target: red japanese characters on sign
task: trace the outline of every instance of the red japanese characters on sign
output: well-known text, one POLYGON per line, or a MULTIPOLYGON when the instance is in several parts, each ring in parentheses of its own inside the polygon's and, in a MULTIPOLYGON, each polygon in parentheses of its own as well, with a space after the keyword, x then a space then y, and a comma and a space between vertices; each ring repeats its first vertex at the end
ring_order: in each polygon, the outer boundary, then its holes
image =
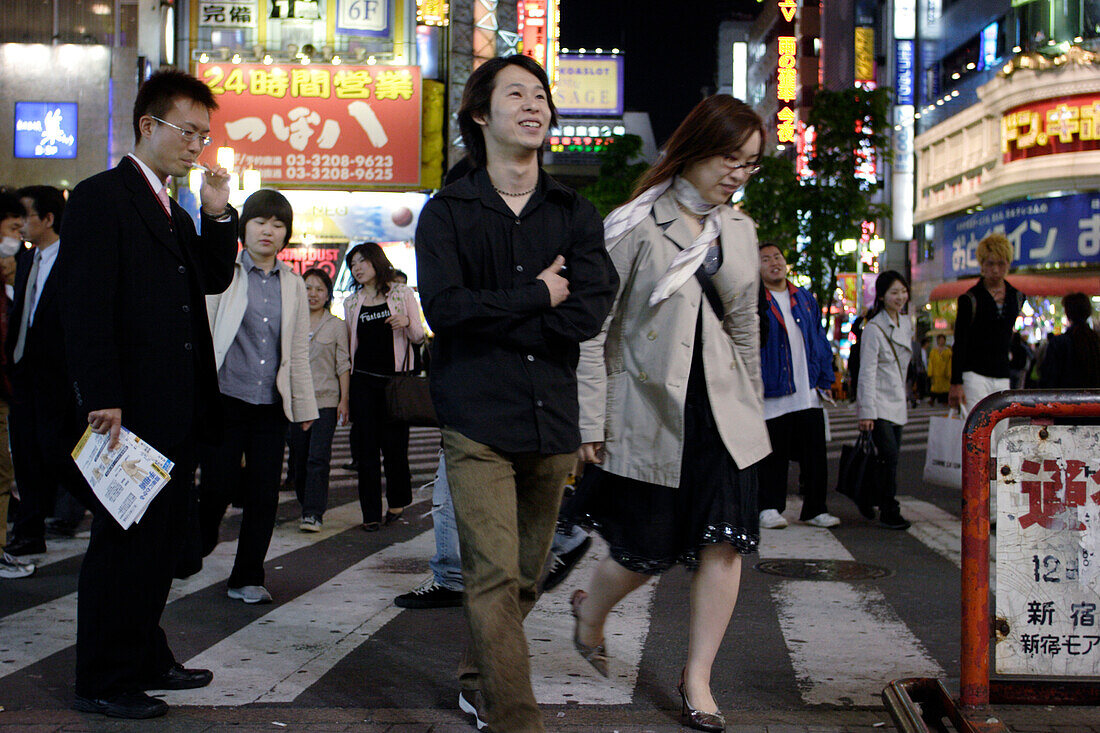
POLYGON ((1064 460, 1064 468, 1057 460, 1047 459, 1041 462, 1034 460, 1024 460, 1021 465, 1020 491, 1028 497, 1028 512, 1019 516, 1019 525, 1025 529, 1035 524, 1048 529, 1069 529, 1081 532, 1086 528, 1073 514, 1067 521, 1066 509, 1085 506, 1090 498, 1093 503, 1100 505, 1100 474, 1086 471, 1086 462, 1079 460, 1064 460), (1090 488, 1095 492, 1089 494, 1090 488))
POLYGON ((420 172, 420 129, 421 83, 419 66, 330 66, 209 63, 197 65, 196 75, 212 88, 220 108, 213 116, 211 135, 215 146, 233 147, 237 169, 259 169, 263 183, 354 186, 361 185, 418 185, 420 172))

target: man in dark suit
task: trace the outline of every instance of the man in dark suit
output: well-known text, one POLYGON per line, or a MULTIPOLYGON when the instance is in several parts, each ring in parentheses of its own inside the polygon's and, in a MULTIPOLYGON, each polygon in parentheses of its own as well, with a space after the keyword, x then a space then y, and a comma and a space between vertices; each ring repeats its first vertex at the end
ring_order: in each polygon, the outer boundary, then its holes
POLYGON ((13 391, 10 420, 10 441, 20 500, 14 519, 13 539, 8 548, 9 553, 19 556, 46 553, 44 519, 52 512, 58 485, 79 494, 85 489, 68 454, 72 447, 67 445, 73 413, 71 393, 68 387, 60 312, 59 286, 54 267, 60 248, 59 234, 65 203, 62 191, 50 186, 29 186, 17 192, 25 210, 23 236, 34 248, 18 253, 13 302, 10 312, 9 331, 11 335, 5 345, 13 391))
POLYGON ((219 167, 205 174, 201 190, 201 233, 197 235, 189 215, 167 195, 166 178, 186 176, 209 141, 210 114, 218 106, 208 86, 180 70, 154 73, 139 89, 132 114, 136 148, 115 168, 82 181, 70 195, 62 231, 63 248, 59 262, 65 347, 73 397, 82 423, 116 442, 122 425, 175 462, 171 480, 150 504, 141 520, 125 531, 98 503, 79 580, 75 709, 118 717, 147 718, 165 714, 168 705, 143 691, 153 689, 182 689, 210 684, 210 671, 185 669, 176 662, 159 623, 182 547, 198 545, 187 520, 197 440, 217 440, 220 427, 217 380, 204 296, 223 291, 230 284, 237 245, 237 214, 228 204, 228 174, 219 167))

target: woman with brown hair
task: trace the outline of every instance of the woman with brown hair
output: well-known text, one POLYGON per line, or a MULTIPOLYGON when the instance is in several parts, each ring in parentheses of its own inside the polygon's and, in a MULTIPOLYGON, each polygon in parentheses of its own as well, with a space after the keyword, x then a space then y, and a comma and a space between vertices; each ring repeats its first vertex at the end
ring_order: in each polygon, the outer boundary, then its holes
POLYGON ((724 720, 710 690, 711 669, 737 599, 743 554, 755 552, 759 541, 756 465, 770 450, 764 421, 756 298, 760 280, 755 224, 728 202, 757 169, 765 134, 760 117, 741 101, 719 94, 700 102, 672 135, 659 162, 644 175, 631 201, 605 219, 605 240, 621 282, 615 302, 599 336, 582 344, 578 374, 582 444, 579 457, 598 473, 589 514, 610 547, 610 555, 601 561, 587 590, 573 593, 574 646, 603 676, 609 674, 603 628, 609 611, 629 593, 678 562, 697 569, 692 581, 687 659, 679 684, 683 723, 700 730, 724 731, 724 720))
POLYGON ((411 479, 408 458, 409 425, 389 419, 384 390, 392 375, 412 370, 412 345, 423 343, 425 336, 416 299, 411 288, 396 281, 394 268, 378 243, 366 242, 353 247, 346 258, 356 289, 344 302, 352 365, 350 400, 351 419, 356 426, 360 502, 363 516, 362 530, 374 531, 396 519, 411 501, 411 479), (385 460, 387 512, 382 516, 380 453, 385 460))

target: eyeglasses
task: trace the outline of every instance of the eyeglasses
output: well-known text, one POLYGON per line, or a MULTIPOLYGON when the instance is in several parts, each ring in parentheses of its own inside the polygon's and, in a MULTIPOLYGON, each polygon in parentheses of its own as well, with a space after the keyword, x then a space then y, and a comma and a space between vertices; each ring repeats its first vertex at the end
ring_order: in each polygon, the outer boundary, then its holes
POLYGON ((756 173, 761 169, 761 165, 755 162, 751 163, 740 163, 733 155, 723 155, 723 161, 724 167, 731 171, 742 171, 750 176, 756 173))
POLYGON ((183 139, 189 144, 198 139, 203 147, 208 146, 212 141, 210 136, 206 135, 202 135, 196 131, 186 129, 155 116, 149 115, 152 119, 158 122, 174 129, 178 131, 183 139))

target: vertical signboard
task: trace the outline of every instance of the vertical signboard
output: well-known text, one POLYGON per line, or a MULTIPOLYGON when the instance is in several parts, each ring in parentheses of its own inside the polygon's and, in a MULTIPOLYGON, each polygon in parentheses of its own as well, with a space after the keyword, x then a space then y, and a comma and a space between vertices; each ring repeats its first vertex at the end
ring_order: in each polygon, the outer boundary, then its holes
POLYGON ((797 0, 776 0, 782 19, 778 22, 777 45, 777 69, 776 90, 777 106, 776 121, 777 141, 781 144, 790 144, 795 142, 798 123, 796 108, 799 88, 797 70, 798 44, 794 20, 797 10, 797 0))
POLYGON ((857 84, 866 85, 875 85, 874 29, 872 27, 857 27, 854 34, 855 48, 855 79, 857 84))
POLYGON ((558 0, 519 0, 517 4, 517 28, 522 44, 522 53, 536 61, 546 70, 552 84, 557 81, 558 31, 558 0))
POLYGON ((1100 428, 1092 426, 1028 426, 1009 427, 998 446, 997 494, 996 609, 1000 629, 1008 629, 996 643, 995 668, 997 673, 1043 676, 1100 676, 1100 529, 1100 428))

